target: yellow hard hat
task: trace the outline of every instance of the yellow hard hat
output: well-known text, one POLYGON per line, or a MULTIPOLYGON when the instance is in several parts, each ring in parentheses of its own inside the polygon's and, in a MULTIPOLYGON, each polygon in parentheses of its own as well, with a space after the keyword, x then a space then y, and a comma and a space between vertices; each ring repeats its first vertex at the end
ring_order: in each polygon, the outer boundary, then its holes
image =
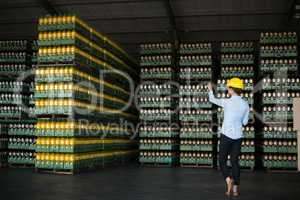
POLYGON ((239 79, 241 78, 234 77, 227 81, 227 87, 237 88, 240 89, 244 89, 244 84, 243 80, 239 79))

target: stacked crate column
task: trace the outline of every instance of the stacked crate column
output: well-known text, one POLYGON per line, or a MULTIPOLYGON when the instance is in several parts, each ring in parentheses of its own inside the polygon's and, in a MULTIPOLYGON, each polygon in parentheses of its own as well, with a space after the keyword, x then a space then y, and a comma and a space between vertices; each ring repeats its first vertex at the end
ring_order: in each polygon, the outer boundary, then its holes
MULTIPOLYGON (((245 89, 241 92, 241 97, 249 103, 250 109, 249 121, 247 126, 243 127, 244 138, 243 139, 240 158, 240 163, 241 167, 253 169, 255 166, 255 133, 254 118, 253 107, 254 103, 253 92, 254 75, 255 69, 255 47, 254 42, 248 41, 234 41, 230 42, 221 42, 221 77, 218 81, 218 91, 217 98, 230 98, 227 92, 227 88, 226 84, 228 79, 235 77, 237 77, 243 80, 245 85, 245 89)), ((224 114, 222 108, 218 108, 219 131, 221 128, 221 126, 224 119, 224 114)))
POLYGON ((39 19, 39 39, 38 68, 36 74, 35 99, 36 107, 35 112, 38 117, 38 122, 36 127, 37 143, 36 147, 37 153, 36 169, 43 169, 66 170, 73 172, 85 168, 92 168, 126 160, 136 155, 137 142, 129 139, 133 133, 129 126, 122 126, 128 122, 136 125, 136 111, 130 102, 129 107, 124 110, 130 97, 129 81, 119 73, 124 72, 136 78, 136 64, 121 47, 75 16, 51 16, 39 19))
POLYGON ((30 41, 24 40, 15 40, 11 41, 0 41, 0 70, 1 74, 0 91, 0 99, 1 109, 0 113, 1 127, 1 135, 5 134, 8 139, 8 145, 5 138, 1 143, 6 143, 8 150, 8 163, 11 165, 34 165, 35 154, 34 151, 35 138, 32 133, 34 125, 34 116, 31 115, 33 109, 29 101, 33 91, 32 91, 30 87, 34 77, 31 74, 27 77, 22 78, 22 74, 26 74, 31 68, 32 63, 31 59, 32 55, 32 45, 30 41))
POLYGON ((140 120, 142 125, 139 131, 140 137, 140 163, 145 164, 156 164, 172 165, 178 163, 179 158, 178 155, 179 145, 178 141, 179 129, 177 125, 177 116, 176 112, 178 101, 177 94, 178 90, 177 85, 173 82, 175 74, 175 69, 176 65, 174 55, 174 47, 169 43, 160 43, 158 44, 145 44, 141 45, 141 75, 142 83, 139 89, 139 98, 140 120))
POLYGON ((263 32, 260 37, 260 77, 262 80, 262 93, 261 97, 262 101, 262 127, 260 133, 260 147, 261 159, 263 166, 268 169, 297 169, 297 136, 296 131, 293 130, 293 112, 292 110, 293 98, 300 96, 300 80, 297 72, 298 68, 297 36, 296 32, 263 32))
POLYGON ((180 129, 180 162, 181 166, 205 166, 212 167, 214 163, 213 141, 214 135, 212 129, 213 114, 212 111, 212 105, 208 100, 208 92, 206 87, 207 83, 212 81, 213 70, 212 55, 212 48, 211 43, 196 43, 184 43, 180 45, 180 60, 179 65, 180 71, 180 75, 179 104, 180 113, 179 116, 181 128, 180 129))

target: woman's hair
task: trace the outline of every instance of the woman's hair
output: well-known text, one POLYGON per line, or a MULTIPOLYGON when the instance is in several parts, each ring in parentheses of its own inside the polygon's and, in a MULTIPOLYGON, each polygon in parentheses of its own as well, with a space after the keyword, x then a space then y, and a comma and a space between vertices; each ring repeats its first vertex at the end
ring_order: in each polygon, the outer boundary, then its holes
POLYGON ((242 91, 242 89, 230 87, 237 95, 241 95, 242 91))

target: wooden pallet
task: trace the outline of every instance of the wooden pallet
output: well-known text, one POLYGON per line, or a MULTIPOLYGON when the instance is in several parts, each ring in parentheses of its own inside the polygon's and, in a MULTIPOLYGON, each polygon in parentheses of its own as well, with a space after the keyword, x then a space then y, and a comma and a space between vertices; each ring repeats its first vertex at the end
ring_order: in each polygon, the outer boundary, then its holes
MULTIPOLYGON (((255 167, 254 166, 252 167, 248 167, 240 166, 240 170, 246 172, 254 172, 255 171, 255 167)), ((220 170, 220 168, 218 165, 217 170, 220 170)), ((227 167, 230 169, 232 169, 232 167, 230 166, 227 167)))
POLYGON ((13 163, 15 164, 9 163, 8 166, 10 168, 20 168, 25 169, 30 168, 34 168, 34 164, 17 164, 13 163))
POLYGON ((267 173, 299 173, 295 167, 295 169, 287 168, 265 168, 267 173))
POLYGON ((90 172, 95 171, 106 168, 113 167, 123 166, 129 162, 129 161, 122 159, 118 161, 120 162, 109 162, 100 164, 96 166, 86 167, 87 168, 71 169, 51 169, 35 168, 35 172, 40 173, 52 174, 63 175, 74 175, 85 172, 90 172))
POLYGON ((65 175, 74 175, 80 172, 77 170, 72 170, 56 169, 47 169, 35 168, 35 172, 40 173, 50 174, 65 175))
POLYGON ((140 166, 145 167, 162 167, 160 168, 167 167, 172 167, 176 166, 176 163, 140 163, 140 166))
POLYGON ((210 169, 214 168, 213 165, 198 164, 180 164, 180 167, 185 168, 197 168, 210 169))

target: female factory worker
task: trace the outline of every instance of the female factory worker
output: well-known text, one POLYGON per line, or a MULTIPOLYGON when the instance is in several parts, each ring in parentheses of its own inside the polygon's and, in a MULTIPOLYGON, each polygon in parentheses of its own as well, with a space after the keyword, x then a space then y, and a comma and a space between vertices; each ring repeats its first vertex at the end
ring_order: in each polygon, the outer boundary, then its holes
POLYGON ((240 174, 239 157, 241 149, 241 145, 243 136, 242 130, 242 126, 248 124, 249 110, 249 104, 239 96, 244 88, 244 84, 242 80, 238 78, 233 78, 227 81, 227 88, 230 98, 226 99, 218 99, 214 97, 212 84, 210 83, 208 84, 209 94, 209 101, 223 108, 224 112, 224 119, 221 133, 219 149, 219 163, 222 173, 227 184, 227 190, 226 195, 231 195, 238 196, 239 194, 240 174), (227 160, 229 154, 232 168, 232 172, 231 174, 227 165, 227 160))

